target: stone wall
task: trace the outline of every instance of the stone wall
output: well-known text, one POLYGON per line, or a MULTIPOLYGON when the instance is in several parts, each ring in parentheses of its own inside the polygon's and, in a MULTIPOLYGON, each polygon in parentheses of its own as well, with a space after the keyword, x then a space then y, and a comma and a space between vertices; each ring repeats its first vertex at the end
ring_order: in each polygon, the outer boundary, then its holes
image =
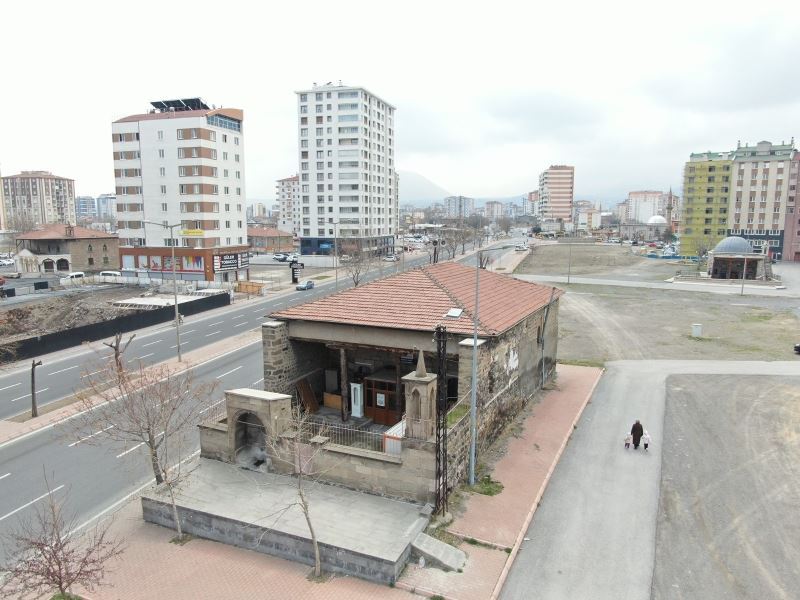
POLYGON ((225 462, 232 462, 228 444, 228 427, 226 422, 208 422, 199 425, 200 447, 200 457, 213 459, 225 462))
POLYGON ((117 238, 92 238, 88 239, 72 240, 67 242, 68 251, 71 257, 70 271, 76 271, 97 272, 103 270, 118 270, 120 265, 117 238), (94 264, 89 264, 89 257, 94 258, 94 264), (104 258, 108 258, 108 262, 104 262, 104 258), (89 246, 93 248, 89 253, 89 246), (106 250, 102 250, 105 244, 106 250))
MULTIPOLYGON (((267 390, 278 393, 288 394, 296 397, 295 383, 305 376, 315 377, 321 380, 324 366, 321 361, 324 357, 320 353, 326 349, 317 343, 298 341, 289 339, 287 323, 278 321, 269 321, 262 324, 262 334, 264 377, 263 388, 267 390)), ((320 383, 315 381, 312 385, 320 383)))

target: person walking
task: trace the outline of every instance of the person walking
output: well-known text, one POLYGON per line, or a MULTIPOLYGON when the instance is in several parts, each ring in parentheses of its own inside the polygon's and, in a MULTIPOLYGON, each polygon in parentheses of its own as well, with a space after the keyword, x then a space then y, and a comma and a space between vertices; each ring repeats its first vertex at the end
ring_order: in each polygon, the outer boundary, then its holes
POLYGON ((650 433, 646 430, 644 430, 644 433, 641 439, 641 441, 643 445, 645 451, 648 451, 648 448, 651 442, 650 433))
POLYGON ((633 440, 634 449, 638 450, 640 443, 642 437, 644 433, 644 429, 642 425, 638 419, 637 419, 633 425, 630 432, 632 436, 633 440))

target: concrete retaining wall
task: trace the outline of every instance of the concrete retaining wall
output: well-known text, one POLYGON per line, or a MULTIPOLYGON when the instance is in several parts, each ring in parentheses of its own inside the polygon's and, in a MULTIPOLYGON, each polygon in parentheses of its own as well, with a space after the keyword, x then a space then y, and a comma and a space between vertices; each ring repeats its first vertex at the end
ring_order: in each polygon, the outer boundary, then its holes
MULTIPOLYGON (((304 538, 196 510, 179 507, 178 511, 184 531, 195 536, 314 566, 313 545, 310 538, 304 538)), ((410 544, 395 563, 326 544, 319 543, 323 571, 353 576, 383 584, 390 584, 396 581, 409 558, 411 551, 410 544)), ((171 505, 143 496, 142 501, 143 517, 145 521, 174 529, 171 505)))

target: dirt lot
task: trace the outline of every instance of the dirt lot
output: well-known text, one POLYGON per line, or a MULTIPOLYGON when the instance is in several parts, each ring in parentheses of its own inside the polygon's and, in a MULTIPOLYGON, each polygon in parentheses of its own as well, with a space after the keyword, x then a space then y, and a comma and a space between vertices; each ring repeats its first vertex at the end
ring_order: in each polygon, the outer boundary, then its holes
POLYGON ((657 526, 653 595, 654 600, 701 598, 796 598, 800 585, 800 523, 798 466, 800 459, 800 377, 723 376, 670 376, 667 387, 660 502, 657 526))
MULTIPOLYGON (((612 245, 581 243, 555 243, 535 246, 531 253, 514 272, 518 274, 554 275, 566 275, 571 261, 570 275, 579 276, 606 277, 610 279, 634 279, 650 281, 662 281, 673 276, 677 270, 695 269, 696 265, 673 260, 645 258, 633 252, 629 245, 612 245)), ((638 247, 632 249, 639 251, 638 247)))
POLYGON ((81 290, 72 294, 59 296, 5 308, 0 307, 0 343, 33 335, 54 332, 109 319, 126 314, 130 314, 130 310, 112 307, 111 302, 136 296, 143 292, 143 288, 133 287, 114 287, 113 289, 93 290, 81 290))

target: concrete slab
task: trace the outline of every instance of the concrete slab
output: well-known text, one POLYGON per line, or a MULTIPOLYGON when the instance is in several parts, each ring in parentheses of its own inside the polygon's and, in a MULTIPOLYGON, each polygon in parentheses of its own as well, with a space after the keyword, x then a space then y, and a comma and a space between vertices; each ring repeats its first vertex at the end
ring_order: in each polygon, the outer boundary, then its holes
MULTIPOLYGON (((312 564, 313 556, 307 524, 297 502, 297 480, 293 477, 247 470, 214 460, 200 459, 199 466, 180 487, 176 496, 184 528, 194 535, 312 564)), ((429 518, 421 514, 422 506, 309 481, 304 489, 309 502, 312 522, 319 542, 325 569, 386 583, 393 582, 407 561, 411 551, 411 542, 427 525, 429 518)), ((143 496, 142 503, 145 520, 172 528, 168 497, 165 490, 160 489, 143 496)))
POLYGON ((443 569, 446 571, 455 571, 463 569, 466 562, 466 554, 462 551, 433 537, 421 532, 416 537, 412 543, 412 549, 417 553, 423 556, 429 564, 443 569))

